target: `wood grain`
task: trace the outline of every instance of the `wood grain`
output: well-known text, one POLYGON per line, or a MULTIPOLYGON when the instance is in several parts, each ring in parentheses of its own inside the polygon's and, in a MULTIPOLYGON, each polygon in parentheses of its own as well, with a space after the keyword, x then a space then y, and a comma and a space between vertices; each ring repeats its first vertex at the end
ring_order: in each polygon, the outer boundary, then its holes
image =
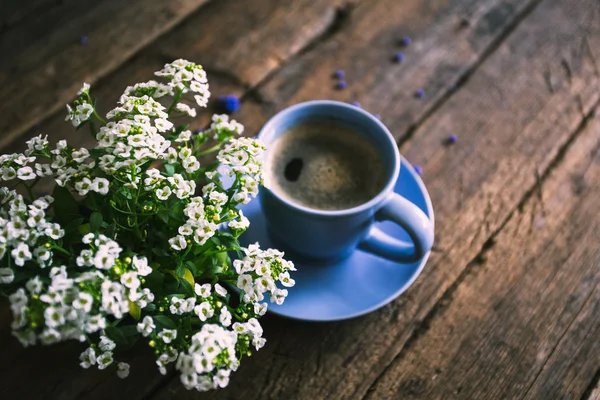
POLYGON ((51 7, 32 7, 30 15, 12 28, 5 31, 0 42, 0 49, 3 55, 0 65, 0 133, 0 146, 6 144, 47 116, 55 112, 74 96, 83 81, 92 83, 116 68, 142 48, 204 4, 208 0, 139 0, 131 1, 107 0, 100 2, 87 0, 83 2, 67 1, 55 4, 51 7), (82 45, 79 41, 82 35, 88 37, 88 45, 82 45))
MULTIPOLYGON (((428 332, 428 320, 452 301, 452 294, 470 272, 474 261, 483 258, 495 237, 524 200, 532 196, 539 182, 563 159, 565 149, 580 135, 579 127, 598 102, 600 83, 593 58, 582 42, 586 37, 594 55, 599 51, 598 17, 592 2, 578 2, 577 6, 554 0, 542 2, 497 49, 423 125, 411 131, 411 124, 432 105, 412 99, 407 87, 411 79, 397 72, 396 81, 389 78, 385 91, 378 79, 387 80, 378 58, 371 54, 374 44, 357 46, 353 28, 368 40, 367 26, 372 26, 377 6, 362 11, 358 5, 355 11, 362 19, 334 38, 335 46, 327 43, 286 66, 258 91, 260 98, 274 102, 277 109, 302 100, 332 96, 329 76, 335 64, 347 69, 348 79, 359 72, 349 73, 344 60, 364 60, 362 66, 369 75, 374 68, 374 75, 352 83, 348 91, 333 97, 350 100, 350 94, 361 102, 380 101, 378 95, 406 101, 388 103, 383 120, 399 136, 411 135, 400 151, 411 161, 421 164, 436 212, 437 247, 422 275, 411 289, 394 302, 380 311, 358 319, 340 323, 311 324, 273 319, 265 321, 267 338, 273 338, 263 351, 242 366, 224 393, 214 393, 212 397, 247 398, 359 398, 367 393, 372 383, 402 351, 403 347, 428 332), (450 132, 459 134, 459 144, 450 148, 441 145, 450 132), (550 75, 554 85, 550 91, 544 76, 550 75), (569 74, 565 73, 564 63, 569 66, 569 74)), ((259 126, 272 111, 263 103, 245 105, 240 119, 259 126)), ((173 381, 157 398, 193 397, 173 381)), ((419 72, 443 87, 434 64, 420 65, 419 72)), ((433 27, 427 31, 437 34, 441 43, 454 44, 460 49, 468 46, 433 27)), ((443 16, 434 25, 444 27, 443 16)), ((386 16, 378 14, 380 27, 386 16)), ((445 9, 445 18, 456 18, 445 9)), ((475 20, 472 27, 485 25, 475 20)), ((432 52, 442 51, 432 45, 432 52)), ((494 13, 488 10, 480 15, 494 13)))
POLYGON ((409 399, 580 399, 600 364, 600 243, 600 220, 597 215, 600 204, 600 117, 590 121, 565 154, 562 162, 536 190, 521 208, 515 212, 495 239, 494 244, 486 254, 486 260, 476 264, 453 294, 450 304, 431 321, 429 330, 387 368, 385 374, 369 394, 368 399, 396 398, 409 399))

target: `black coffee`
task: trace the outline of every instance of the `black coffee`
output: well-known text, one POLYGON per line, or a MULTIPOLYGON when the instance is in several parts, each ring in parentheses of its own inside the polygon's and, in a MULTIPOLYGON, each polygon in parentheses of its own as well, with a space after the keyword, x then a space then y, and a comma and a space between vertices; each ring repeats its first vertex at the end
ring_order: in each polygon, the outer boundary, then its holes
POLYGON ((269 148, 265 172, 265 180, 268 187, 291 201, 313 209, 330 210, 342 210, 360 205, 370 200, 382 190, 385 180, 383 164, 377 151, 371 142, 352 129, 333 122, 306 122, 292 128, 280 136, 269 148))

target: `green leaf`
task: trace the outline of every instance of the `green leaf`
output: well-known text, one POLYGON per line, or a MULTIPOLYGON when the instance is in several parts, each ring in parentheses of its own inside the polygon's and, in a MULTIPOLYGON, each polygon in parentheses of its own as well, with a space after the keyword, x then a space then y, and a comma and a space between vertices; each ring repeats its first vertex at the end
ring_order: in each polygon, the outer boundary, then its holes
POLYGON ((178 264, 176 268, 175 273, 178 278, 183 278, 186 270, 185 266, 182 264, 178 264))
POLYGON ((159 212, 155 215, 159 216, 157 217, 166 224, 170 223, 169 222, 169 214, 165 212, 159 212))
POLYGON ((176 325, 174 321, 168 317, 163 315, 157 315, 153 317, 154 321, 160 326, 164 328, 171 329, 175 329, 176 325))
POLYGON ((192 296, 194 295, 194 290, 192 285, 185 279, 181 279, 179 282, 181 288, 185 291, 187 295, 192 296))
POLYGON ((129 300, 128 299, 129 307, 129 314, 137 321, 139 321, 141 317, 141 308, 135 303, 129 300))
POLYGON ((84 224, 79 225, 78 230, 78 231, 82 236, 88 233, 90 233, 90 224, 88 223, 84 224))
POLYGON ((121 330, 120 328, 116 327, 108 326, 105 330, 108 337, 114 341, 117 345, 126 346, 128 345, 128 340, 127 338, 121 330))
POLYGON ((168 176, 173 176, 175 173, 175 166, 172 164, 165 164, 165 170, 168 176))
POLYGON ((102 214, 101 213, 96 211, 91 214, 90 219, 90 228, 91 232, 98 232, 101 227, 103 220, 102 214))
POLYGON ((124 336, 128 337, 135 336, 138 334, 137 327, 134 325, 129 325, 125 326, 119 327, 124 336))
POLYGON ((69 190, 56 184, 52 196, 55 200, 53 204, 54 214, 54 220, 63 226, 67 225, 73 220, 79 217, 79 207, 77 202, 74 198, 69 190))

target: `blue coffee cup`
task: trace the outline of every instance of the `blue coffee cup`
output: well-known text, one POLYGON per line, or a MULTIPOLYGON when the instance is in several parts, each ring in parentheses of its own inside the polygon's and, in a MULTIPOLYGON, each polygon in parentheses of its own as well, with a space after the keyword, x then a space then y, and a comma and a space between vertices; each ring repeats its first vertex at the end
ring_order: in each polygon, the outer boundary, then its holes
POLYGON ((292 127, 307 122, 319 122, 338 123, 349 127, 369 140, 378 152, 384 169, 385 184, 382 190, 367 202, 352 208, 332 211, 309 208, 284 197, 266 181, 265 186, 260 189, 260 200, 270 236, 286 250, 290 250, 306 258, 324 260, 338 260, 349 256, 357 248, 397 262, 414 262, 420 259, 431 249, 434 238, 433 224, 420 208, 393 191, 400 172, 400 156, 395 140, 387 128, 377 119, 360 108, 340 102, 323 100, 304 102, 285 109, 271 118, 260 131, 256 138, 267 147, 267 154, 271 144, 292 127), (400 240, 385 233, 377 227, 377 221, 390 221, 402 227, 411 238, 411 242, 400 240))

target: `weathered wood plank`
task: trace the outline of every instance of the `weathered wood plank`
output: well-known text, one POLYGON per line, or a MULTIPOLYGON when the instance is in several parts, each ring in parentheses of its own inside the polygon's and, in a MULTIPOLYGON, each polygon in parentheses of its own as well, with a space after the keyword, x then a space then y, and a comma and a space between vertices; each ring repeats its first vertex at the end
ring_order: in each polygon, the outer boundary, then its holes
POLYGON ((486 254, 486 260, 471 267, 471 271, 454 293, 450 305, 432 320, 428 331, 386 369, 386 373, 369 394, 368 399, 394 398, 411 399, 421 398, 492 399, 580 399, 600 364, 600 244, 600 220, 597 215, 600 204, 600 118, 591 121, 564 156, 564 160, 536 190, 520 210, 515 213, 495 239, 495 243, 486 254))
POLYGON ((116 68, 142 48, 204 4, 208 0, 175 0, 166 2, 161 0, 142 0, 130 1, 109 0, 100 2, 88 1, 78 2, 70 1, 62 2, 41 11, 34 7, 30 11, 35 14, 3 33, 0 46, 3 56, 0 65, 0 133, 0 146, 4 145, 44 118, 53 113, 72 97, 83 81, 94 82, 116 68), (85 46, 80 44, 79 37, 86 35, 89 43, 85 46))
POLYGON ((591 394, 590 392, 589 397, 582 399, 583 400, 600 400, 600 385, 597 385, 596 387, 592 389, 591 394))
MULTIPOLYGON (((277 0, 257 0, 242 8, 237 0, 223 0, 208 5, 186 21, 145 49, 125 66, 101 81, 94 89, 94 95, 102 99, 101 107, 105 110, 112 105, 127 85, 153 78, 153 71, 160 69, 164 63, 179 56, 163 54, 174 45, 186 49, 185 42, 192 48, 184 56, 204 64, 208 70, 211 84, 216 83, 214 92, 242 94, 245 86, 253 86, 281 63, 322 36, 336 21, 341 1, 319 0, 303 0, 291 3, 277 0), (281 22, 294 11, 294 22, 284 26, 281 22), (247 60, 246 69, 238 69, 239 60, 247 60), (230 52, 237 52, 239 57, 232 56, 230 52), (239 78, 234 74, 243 71, 239 78)), ((104 399, 109 397, 138 399, 143 397, 161 383, 162 377, 158 374, 151 355, 142 347, 132 354, 132 372, 127 381, 121 381, 112 374, 80 369, 77 359, 82 349, 81 345, 73 343, 45 348, 22 349, 10 335, 10 312, 0 307, 0 343, 11 344, 0 348, 0 369, 0 398, 12 398, 16 392, 28 399, 43 395, 52 398, 71 398, 104 399), (26 386, 35 375, 36 386, 26 386), (52 369, 48 368, 48 361, 52 359, 52 369)), ((74 132, 60 112, 44 124, 44 130, 53 141, 66 137, 75 145, 90 145, 90 137, 85 131, 74 132)), ((10 151, 24 146, 20 140, 10 151)))
MULTIPOLYGON (((144 50, 127 64, 92 88, 92 95, 99 99, 98 107, 103 113, 112 108, 126 86, 155 78, 153 72, 162 68, 165 62, 184 57, 202 64, 207 69, 213 97, 212 106, 208 111, 199 110, 199 117, 192 122, 192 128, 203 127, 208 120, 210 113, 214 111, 215 98, 220 94, 230 94, 243 95, 246 89, 254 86, 283 62, 315 41, 339 22, 343 13, 342 0, 302 0, 291 3, 274 0, 253 1, 249 7, 240 7, 238 2, 231 0, 222 0, 208 5, 202 10, 144 50), (282 26, 281 22, 293 13, 295 23, 282 26), (182 54, 174 52, 171 47, 182 49, 182 54), (274 64, 274 59, 281 60, 274 64)), ((23 150, 25 139, 43 132, 48 135, 52 143, 64 138, 75 146, 92 146, 95 140, 83 131, 76 131, 64 122, 64 111, 60 110, 56 115, 43 122, 40 127, 29 131, 5 149, 5 153, 23 150)), ((40 187, 42 191, 48 188, 40 187)))
MULTIPOLYGON (((413 137, 400 148, 407 158, 424 166, 426 180, 436 211, 437 248, 421 277, 410 290, 389 306, 373 314, 351 321, 318 325, 272 319, 265 321, 267 336, 272 343, 241 367, 225 392, 212 396, 286 398, 360 398, 406 344, 427 330, 428 317, 442 309, 469 270, 465 267, 482 253, 525 197, 529 197, 539 180, 561 160, 564 150, 579 134, 577 128, 599 99, 600 78, 589 50, 598 54, 598 15, 591 0, 566 4, 558 0, 549 0, 542 3, 480 67, 461 88, 420 127, 411 133, 411 125, 428 112, 434 101, 418 102, 410 98, 412 93, 411 83, 418 75, 440 89, 435 96, 444 96, 442 87, 453 80, 443 73, 446 60, 459 64, 452 52, 465 51, 476 64, 479 57, 468 51, 490 24, 511 7, 504 2, 479 13, 472 23, 473 33, 463 41, 439 27, 452 26, 445 18, 455 20, 456 16, 446 9, 422 38, 424 54, 416 44, 412 50, 420 57, 414 61, 418 67, 404 65, 413 75, 403 75, 401 70, 388 72, 391 66, 382 67, 381 43, 391 43, 403 21, 397 19, 394 31, 383 28, 384 22, 392 18, 393 4, 384 2, 354 11, 361 19, 329 41, 284 68, 257 92, 263 103, 245 105, 240 120, 259 127, 274 110, 302 100, 327 97, 382 105, 377 111, 384 107, 383 120, 400 137, 409 132, 413 137), (329 74, 338 67, 345 68, 350 79, 357 76, 346 92, 333 94, 329 74), (440 144, 452 132, 459 134, 460 143, 450 149, 440 144), (376 26, 388 35, 386 41, 383 34, 369 36, 369 26, 376 26), (545 76, 550 76, 553 87, 549 89, 545 76), (359 35, 366 41, 356 46, 359 35), (358 65, 366 72, 361 77, 358 65), (585 37, 590 45, 582 46, 585 37)), ((157 398, 191 397, 173 381, 157 398)), ((405 2, 406 17, 413 23, 427 24, 409 13, 405 2)), ((454 69, 465 72, 468 66, 454 69)))

